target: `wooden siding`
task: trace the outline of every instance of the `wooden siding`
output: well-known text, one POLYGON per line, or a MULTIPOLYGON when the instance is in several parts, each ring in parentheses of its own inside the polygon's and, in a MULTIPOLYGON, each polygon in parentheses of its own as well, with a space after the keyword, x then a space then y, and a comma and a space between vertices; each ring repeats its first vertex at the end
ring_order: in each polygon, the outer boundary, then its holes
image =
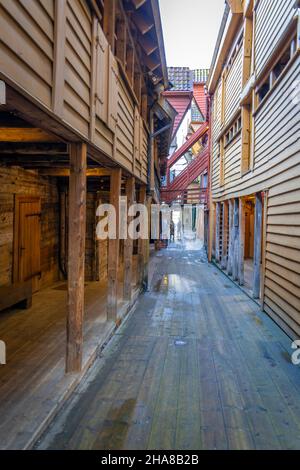
POLYGON ((264 67, 270 56, 276 47, 280 38, 282 33, 291 21, 295 12, 295 0, 282 0, 274 2, 273 0, 260 0, 257 7, 256 12, 255 41, 255 64, 256 74, 259 75, 264 67))
POLYGON ((228 72, 226 79, 225 86, 225 104, 224 121, 224 125, 228 124, 232 118, 239 106, 242 87, 242 47, 240 47, 236 57, 228 72))
POLYGON ((52 0, 0 0, 0 51, 1 61, 0 74, 4 80, 7 78, 30 95, 32 101, 36 101, 46 109, 51 111, 68 124, 87 141, 91 141, 104 154, 111 158, 145 182, 147 174, 147 131, 128 84, 122 77, 117 63, 98 20, 91 12, 88 2, 84 0, 62 0, 59 4, 52 0), (62 31, 58 31, 55 19, 59 16, 62 31), (138 132, 134 123, 137 112, 138 132), (135 141, 138 143, 134 152, 135 141))
POLYGON ((220 80, 217 86, 216 91, 213 98, 213 106, 212 113, 213 117, 211 125, 212 125, 212 149, 211 156, 212 160, 211 177, 211 182, 213 194, 219 188, 220 168, 220 160, 218 154, 219 145, 218 142, 218 136, 220 132, 221 128, 221 95, 222 85, 220 80))
MULTIPOLYGON (((213 98, 212 121, 212 162, 211 166, 212 196, 213 202, 248 196, 264 191, 268 192, 265 221, 265 259, 263 265, 263 308, 271 316, 292 336, 299 337, 300 331, 300 166, 299 162, 300 148, 300 120, 299 105, 293 97, 293 91, 300 74, 300 55, 296 54, 276 81, 267 95, 254 113, 252 124, 254 129, 253 144, 253 165, 246 174, 241 175, 241 135, 237 136, 224 150, 224 185, 220 186, 220 161, 218 153, 218 140, 221 130, 220 122, 221 94, 221 77, 213 98)), ((255 39, 255 70, 256 76, 262 72, 271 54, 281 40, 285 29, 292 17, 293 1, 272 2, 268 0, 260 0, 257 9, 255 39)), ((238 92, 232 92, 230 99, 227 89, 233 89, 230 84, 240 83, 240 69, 236 66, 234 61, 226 82, 225 109, 225 121, 228 125, 231 116, 238 113, 239 107, 238 92)))
POLYGON ((40 1, 14 0, 0 0, 0 43, 1 71, 23 88, 29 93, 49 108, 51 104, 53 67, 54 41, 54 0, 49 0, 47 10, 40 1))
MULTIPOLYGON (((213 199, 222 195, 228 198, 240 195, 246 195, 261 190, 268 189, 282 180, 282 173, 286 172, 287 177, 298 172, 299 154, 300 115, 298 107, 293 102, 291 95, 292 85, 300 74, 300 57, 298 57, 285 75, 280 80, 267 100, 257 113, 255 117, 254 170, 238 178, 228 179, 224 188, 220 188, 218 182, 218 157, 214 129, 217 125, 213 124, 213 130, 212 181, 217 183, 212 186, 213 199)), ((230 153, 229 148, 236 144, 232 143, 225 152, 225 168, 228 167, 227 157, 230 153)))
POLYGON ((224 178, 225 188, 229 183, 233 185, 235 181, 239 180, 240 176, 241 168, 240 169, 241 161, 240 163, 241 155, 241 138, 240 134, 224 149, 224 178))

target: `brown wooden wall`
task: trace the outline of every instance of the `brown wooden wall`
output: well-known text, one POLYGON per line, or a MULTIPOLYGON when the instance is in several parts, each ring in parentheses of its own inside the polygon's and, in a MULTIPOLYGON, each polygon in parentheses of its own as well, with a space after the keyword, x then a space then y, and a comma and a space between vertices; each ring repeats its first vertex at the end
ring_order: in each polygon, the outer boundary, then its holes
POLYGON ((0 0, 0 36, 1 74, 4 80, 8 79, 26 92, 32 100, 38 102, 51 111, 86 139, 96 145, 100 151, 112 158, 144 182, 147 174, 147 142, 148 130, 129 88, 128 83, 122 78, 116 59, 112 53, 99 22, 91 11, 86 0, 67 0, 63 9, 64 0, 57 2, 53 0, 0 0), (59 28, 57 16, 61 24, 59 28))
POLYGON ((41 197, 41 276, 40 287, 44 287, 51 284, 59 278, 58 256, 59 244, 59 198, 56 178, 46 177, 40 178, 35 171, 24 170, 18 167, 10 168, 0 167, 0 248, 1 252, 0 261, 0 285, 10 285, 12 282, 14 221, 15 195, 24 195, 37 196, 41 197))

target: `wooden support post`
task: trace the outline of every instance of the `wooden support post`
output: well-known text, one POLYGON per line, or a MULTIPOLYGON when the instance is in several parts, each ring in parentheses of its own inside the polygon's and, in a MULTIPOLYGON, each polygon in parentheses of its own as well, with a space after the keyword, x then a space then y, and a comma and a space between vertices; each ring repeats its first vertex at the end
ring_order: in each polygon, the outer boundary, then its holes
MULTIPOLYGON (((133 241, 131 237, 130 238, 127 229, 127 237, 124 241, 124 284, 123 289, 124 299, 131 301, 132 296, 132 272, 133 250, 133 241)), ((127 205, 128 209, 134 203, 135 189, 135 177, 131 177, 126 180, 126 189, 127 205)), ((132 217, 128 217, 127 222, 127 228, 131 221, 132 217)))
MULTIPOLYGON (((144 277, 145 254, 145 242, 148 240, 144 240, 140 238, 138 240, 138 279, 141 285, 142 283, 143 285, 144 277)), ((141 186, 139 189, 139 195, 138 202, 141 204, 146 204, 146 186, 141 186)))
POLYGON ((107 314, 108 320, 117 321, 117 303, 118 299, 117 295, 118 287, 118 276, 119 254, 119 210, 121 190, 121 168, 111 170, 110 185, 110 204, 115 207, 116 219, 116 229, 115 238, 109 238, 108 243, 108 270, 107 305, 107 314))
POLYGON ((222 269, 226 269, 227 268, 228 256, 228 202, 226 201, 222 203, 223 207, 223 211, 222 218, 223 216, 222 231, 222 252, 221 265, 222 269))
POLYGON ((215 240, 215 259, 218 263, 220 260, 220 248, 219 250, 220 244, 220 205, 221 205, 218 201, 216 204, 216 221, 215 240))
POLYGON ((254 245, 253 276, 253 298, 259 298, 260 292, 260 284, 261 262, 261 254, 262 232, 262 203, 261 194, 257 192, 255 200, 255 216, 254 239, 254 245))
POLYGON ((239 246, 238 267, 238 280, 240 285, 244 285, 244 262, 245 240, 245 203, 243 198, 240 198, 239 201, 239 246))
POLYGON ((150 237, 151 217, 151 208, 152 196, 147 194, 146 203, 148 214, 148 237, 144 242, 144 272, 143 277, 144 283, 147 289, 148 289, 148 282, 149 274, 148 270, 149 266, 150 248, 150 241, 151 235, 150 237))
POLYGON ((84 279, 85 257, 86 206, 86 167, 87 151, 86 144, 80 143, 75 143, 70 145, 70 166, 69 189, 69 219, 68 242, 68 299, 67 322, 67 343, 66 366, 66 372, 80 372, 82 363, 83 331, 84 299, 84 279))
POLYGON ((229 231, 228 250, 227 271, 227 275, 232 275, 233 263, 234 242, 234 235, 233 216, 234 204, 232 200, 228 200, 228 227, 229 231))
POLYGON ((239 199, 235 197, 234 201, 233 214, 233 259, 232 272, 233 280, 237 280, 238 278, 238 264, 239 242, 239 199))
POLYGON ((263 216, 262 237, 263 235, 262 244, 262 252, 261 283, 260 290, 261 310, 264 310, 264 302, 265 280, 265 268, 266 260, 267 238, 267 227, 268 205, 268 192, 266 191, 264 192, 263 207, 263 216))

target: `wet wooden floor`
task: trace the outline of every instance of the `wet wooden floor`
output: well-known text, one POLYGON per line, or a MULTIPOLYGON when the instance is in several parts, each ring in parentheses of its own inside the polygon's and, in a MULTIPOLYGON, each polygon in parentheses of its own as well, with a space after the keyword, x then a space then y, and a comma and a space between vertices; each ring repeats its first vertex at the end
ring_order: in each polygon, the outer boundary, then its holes
POLYGON ((291 341, 266 315, 260 312, 258 306, 216 268, 208 264, 201 252, 173 248, 157 253, 151 291, 141 297, 136 309, 112 339, 80 388, 39 443, 39 448, 65 449, 300 449, 300 368, 291 363, 291 341))

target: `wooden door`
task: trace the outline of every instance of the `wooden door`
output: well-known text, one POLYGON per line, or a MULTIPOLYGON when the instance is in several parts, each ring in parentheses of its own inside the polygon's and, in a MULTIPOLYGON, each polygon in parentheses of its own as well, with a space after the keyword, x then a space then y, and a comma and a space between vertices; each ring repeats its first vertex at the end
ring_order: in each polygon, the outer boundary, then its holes
POLYGON ((39 288, 41 273, 40 260, 41 214, 41 203, 39 197, 24 197, 16 197, 15 229, 14 258, 14 282, 19 282, 32 280, 32 286, 33 292, 37 291, 39 288))

